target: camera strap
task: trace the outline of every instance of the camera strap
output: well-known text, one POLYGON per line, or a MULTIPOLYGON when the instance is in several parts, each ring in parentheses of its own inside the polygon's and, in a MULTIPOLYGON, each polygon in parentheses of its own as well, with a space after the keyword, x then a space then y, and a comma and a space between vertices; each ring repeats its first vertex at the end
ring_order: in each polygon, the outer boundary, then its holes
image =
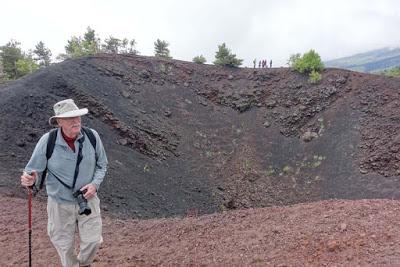
POLYGON ((59 178, 53 173, 50 171, 49 171, 61 184, 70 189, 73 191, 74 191, 75 186, 78 174, 79 174, 79 166, 83 158, 82 150, 83 148, 83 143, 85 139, 85 135, 83 135, 83 137, 78 140, 79 146, 78 153, 75 170, 74 175, 73 183, 72 186, 70 186, 68 185, 59 178))
POLYGON ((82 138, 78 140, 79 146, 78 154, 77 159, 74 175, 74 177, 73 184, 71 189, 74 190, 78 174, 79 174, 79 166, 83 158, 82 150, 83 146, 83 143, 85 139, 85 135, 83 134, 82 138))

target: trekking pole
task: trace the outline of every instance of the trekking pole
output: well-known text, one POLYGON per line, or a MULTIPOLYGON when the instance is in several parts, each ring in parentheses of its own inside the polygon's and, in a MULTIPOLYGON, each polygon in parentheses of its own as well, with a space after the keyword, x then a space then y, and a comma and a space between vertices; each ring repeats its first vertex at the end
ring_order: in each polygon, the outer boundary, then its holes
POLYGON ((28 218, 29 236, 29 267, 33 266, 32 265, 32 238, 31 240, 32 234, 32 188, 30 187, 28 187, 28 218))

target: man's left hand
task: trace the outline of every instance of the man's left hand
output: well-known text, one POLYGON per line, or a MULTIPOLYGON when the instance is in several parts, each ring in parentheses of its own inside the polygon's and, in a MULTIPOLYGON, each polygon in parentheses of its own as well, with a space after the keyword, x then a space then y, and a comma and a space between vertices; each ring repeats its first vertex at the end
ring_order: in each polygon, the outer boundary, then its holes
POLYGON ((84 186, 79 190, 84 191, 86 189, 87 189, 86 193, 84 195, 85 198, 88 199, 93 198, 91 197, 95 196, 96 192, 97 191, 95 186, 92 184, 88 184, 84 186))

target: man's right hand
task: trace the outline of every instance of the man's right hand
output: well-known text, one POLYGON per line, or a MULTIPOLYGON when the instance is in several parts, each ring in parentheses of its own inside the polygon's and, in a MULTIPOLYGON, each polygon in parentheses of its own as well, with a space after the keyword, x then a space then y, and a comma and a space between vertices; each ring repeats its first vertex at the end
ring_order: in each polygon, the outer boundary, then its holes
POLYGON ((37 173, 34 169, 29 175, 27 172, 23 172, 23 174, 21 176, 21 185, 24 186, 29 187, 33 185, 34 184, 38 174, 37 173))

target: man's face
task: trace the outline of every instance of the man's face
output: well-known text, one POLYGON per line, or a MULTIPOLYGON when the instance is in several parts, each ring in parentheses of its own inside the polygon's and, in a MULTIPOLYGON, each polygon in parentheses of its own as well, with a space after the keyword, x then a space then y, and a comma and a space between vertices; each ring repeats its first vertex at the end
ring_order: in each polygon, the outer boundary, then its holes
POLYGON ((81 129, 81 118, 79 115, 78 117, 62 118, 57 118, 58 125, 60 126, 65 134, 70 137, 75 137, 80 133, 81 129))

